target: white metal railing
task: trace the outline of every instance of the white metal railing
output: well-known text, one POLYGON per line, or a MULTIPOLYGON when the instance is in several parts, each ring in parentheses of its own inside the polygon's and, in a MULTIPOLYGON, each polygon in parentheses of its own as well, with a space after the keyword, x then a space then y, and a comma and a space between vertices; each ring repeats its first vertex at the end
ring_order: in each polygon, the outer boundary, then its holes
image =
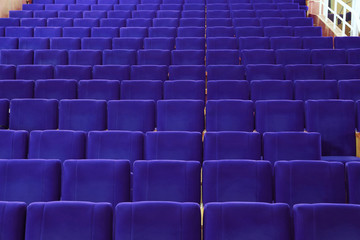
POLYGON ((347 3, 342 0, 333 0, 334 7, 329 9, 329 0, 312 0, 311 2, 318 4, 319 10, 318 14, 326 19, 329 19, 329 13, 333 15, 332 23, 333 25, 333 29, 339 29, 338 22, 340 22, 341 30, 343 36, 346 36, 347 28, 350 30, 349 33, 350 36, 359 36, 360 30, 360 0, 353 0, 351 8, 347 3), (351 22, 346 22, 347 13, 351 13, 351 22), (342 9, 338 9, 338 6, 341 6, 342 9), (342 10, 339 14, 339 10, 342 10))

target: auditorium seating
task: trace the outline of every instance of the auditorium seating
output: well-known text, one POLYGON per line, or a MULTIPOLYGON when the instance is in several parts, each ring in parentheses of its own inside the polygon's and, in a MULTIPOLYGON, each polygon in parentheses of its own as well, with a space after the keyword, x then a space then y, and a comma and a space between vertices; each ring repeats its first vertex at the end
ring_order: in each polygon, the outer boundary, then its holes
POLYGON ((210 203, 205 206, 204 215, 204 240, 212 240, 224 238, 229 239, 247 239, 276 239, 287 240, 291 239, 290 210, 288 205, 279 203, 274 204, 249 202, 245 203, 233 202, 227 203, 210 203))
POLYGON ((133 169, 133 201, 165 201, 188 202, 193 202, 200 203, 200 176, 201 166, 198 161, 187 161, 165 160, 159 160, 143 161, 135 161, 133 169))
POLYGON ((205 161, 203 164, 203 203, 206 204, 210 202, 223 202, 236 201, 259 202, 272 202, 272 168, 270 162, 265 161, 239 160, 231 159, 233 160, 205 161))
POLYGON ((90 160, 66 160, 63 165, 63 171, 61 195, 63 201, 80 201, 103 202, 110 202, 114 207, 120 202, 126 202, 130 200, 130 165, 128 160, 100 160, 92 159, 90 160))
POLYGON ((358 187, 358 156, 356 141, 360 127, 360 37, 323 37, 322 27, 308 15, 305 0, 36 0, 24 5, 21 11, 9 11, 9 18, 0 19, 0 182, 0 204, 2 237, 10 240, 35 239, 167 239, 174 238, 190 240, 233 239, 264 239, 296 240, 313 238, 326 239, 358 239, 357 219, 358 187), (302 203, 316 203, 309 206, 302 203))
POLYGON ((192 240, 199 240, 201 235, 200 217, 200 208, 198 204, 194 203, 158 202, 145 202, 121 203, 117 205, 114 211, 114 216, 115 220, 114 227, 114 239, 119 240, 127 240, 134 239, 138 240, 146 238, 159 239, 170 239, 174 237, 176 238, 192 240), (130 233, 137 229, 134 236, 130 233))
POLYGON ((304 240, 309 238, 324 239, 329 239, 333 240, 345 237, 349 239, 357 239, 360 235, 358 226, 358 222, 360 215, 360 209, 358 205, 348 204, 336 204, 320 203, 318 204, 300 204, 294 207, 294 227, 295 239, 304 240), (337 226, 335 227, 328 227, 330 226, 337 226))
POLYGON ((92 238, 98 240, 108 240, 112 239, 112 208, 110 203, 98 203, 65 201, 63 202, 52 202, 46 203, 42 202, 38 202, 30 204, 27 210, 27 212, 25 239, 35 239, 61 237, 61 238, 71 240, 92 238))

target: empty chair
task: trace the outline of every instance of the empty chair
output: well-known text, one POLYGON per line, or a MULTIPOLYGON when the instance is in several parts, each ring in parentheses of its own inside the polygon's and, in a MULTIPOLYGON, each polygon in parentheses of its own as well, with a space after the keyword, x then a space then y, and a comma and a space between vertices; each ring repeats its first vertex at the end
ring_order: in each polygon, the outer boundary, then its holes
POLYGON ((203 200, 204 204, 211 202, 225 202, 236 201, 259 202, 272 202, 272 167, 270 163, 266 161, 244 160, 239 160, 231 159, 233 160, 205 161, 203 164, 203 200))
POLYGON ((83 11, 87 10, 86 11, 91 9, 91 5, 89 4, 92 2, 85 2, 82 4, 79 3, 75 4, 68 4, 68 10, 71 11, 83 11))
POLYGON ((335 37, 334 40, 334 48, 337 49, 347 49, 356 48, 360 48, 360 38, 358 37, 335 37))
MULTIPOLYGON (((33 37, 34 33, 34 28, 30 27, 6 27, 5 30, 5 37, 33 37)), ((39 37, 37 36, 35 35, 35 37, 39 37)))
POLYGON ((249 49, 269 49, 270 47, 270 39, 267 37, 240 37, 239 40, 239 48, 240 50, 249 49))
POLYGON ((63 37, 76 37, 80 38, 85 37, 89 37, 91 36, 91 32, 90 28, 86 27, 64 27, 63 30, 63 37))
POLYGON ((167 66, 163 66, 157 65, 158 66, 150 65, 133 65, 135 66, 131 66, 131 72, 130 74, 131 80, 166 80, 168 77, 168 68, 167 66), (149 72, 153 73, 150 76, 149 72))
MULTIPOLYGON (((121 82, 121 99, 146 100, 152 100, 156 102, 157 101, 163 98, 163 81, 161 80, 125 80, 121 82)), ((127 121, 127 117, 126 119, 122 119, 124 120, 127 121)))
POLYGON ((292 64, 310 64, 311 60, 311 51, 306 49, 278 49, 280 50, 276 50, 276 63, 279 64, 285 64, 283 65, 292 64))
POLYGON ((209 65, 238 65, 239 63, 239 54, 238 50, 234 50, 223 49, 219 50, 207 50, 206 57, 206 64, 209 65))
POLYGON ((31 49, 35 50, 36 49, 48 49, 49 47, 49 39, 47 38, 38 38, 32 37, 34 38, 20 38, 19 41, 19 49, 31 49))
POLYGON ((336 80, 296 80, 294 84, 294 98, 297 100, 301 100, 305 101, 311 99, 337 99, 338 97, 338 85, 336 80))
POLYGON ((204 65, 204 60, 205 54, 203 50, 173 50, 171 53, 171 61, 172 65, 204 65))
POLYGON ((61 18, 72 18, 70 19, 78 18, 82 18, 83 16, 83 11, 79 10, 69 10, 67 11, 58 11, 58 17, 61 18))
MULTIPOLYGON (((135 160, 139 159, 143 159, 143 150, 144 134, 140 132, 132 131, 92 131, 88 133, 87 148, 87 159, 113 159, 117 160, 122 159, 126 159, 130 161, 130 167, 132 170, 132 164, 135 160)), ((122 163, 121 165, 124 166, 129 165, 129 164, 122 163)), ((130 173, 130 170, 127 172, 130 173)))
POLYGON ((307 26, 295 26, 293 29, 294 36, 299 36, 303 37, 312 36, 316 36, 321 37, 322 35, 322 29, 321 27, 307 26))
POLYGON ((255 18, 251 17, 249 18, 233 18, 233 26, 236 27, 247 27, 260 26, 260 22, 258 18, 255 18))
POLYGON ((50 27, 72 27, 73 25, 73 19, 71 18, 51 18, 47 19, 47 26, 50 27))
POLYGON ((210 160, 233 159, 246 159, 261 160, 261 135, 256 132, 225 131, 220 132, 206 132, 204 138, 204 161, 210 160))
POLYGON ((151 37, 176 37, 176 27, 150 27, 148 30, 148 36, 151 37))
POLYGON ((34 87, 34 83, 33 81, 25 80, 18 80, 14 81, 13 79, 11 80, 1 80, 0 83, 0 98, 8 99, 10 100, 16 98, 31 98, 33 97, 34 87))
POLYGON ((2 50, 1 51, 1 56, 0 54, 1 64, 23 65, 32 64, 33 64, 33 58, 34 54, 33 50, 13 49, 7 49, 9 50, 4 49, 2 50))
POLYGON ((321 137, 319 133, 295 132, 266 132, 263 136, 263 154, 264 160, 267 160, 273 163, 280 160, 321 160, 321 137))
POLYGON ((164 201, 187 202, 193 202, 200 203, 200 176, 201 166, 198 161, 161 160, 140 161, 135 161, 133 172, 133 201, 164 201))
POLYGON ((345 236, 349 239, 357 239, 360 235, 358 224, 358 220, 360 216, 360 210, 358 205, 346 204, 332 204, 321 203, 317 204, 299 204, 294 207, 295 235, 295 238, 301 240, 308 239, 312 237, 320 240, 325 239, 334 240, 345 236), (328 226, 337 226, 330 229, 328 226))
POLYGON ((177 37, 204 37, 205 33, 205 31, 203 27, 180 27, 178 28, 177 37))
POLYGON ((325 79, 327 79, 344 80, 349 79, 360 79, 360 65, 354 64, 337 64, 333 65, 324 65, 325 79))
POLYGON ((175 131, 162 131, 164 132, 158 131, 160 132, 147 132, 145 136, 144 159, 149 160, 163 159, 168 160, 168 159, 177 160, 185 160, 202 161, 202 138, 201 133, 197 132, 175 131))
POLYGON ((270 239, 276 239, 287 240, 291 239, 290 210, 288 205, 284 204, 254 203, 240 203, 233 202, 229 203, 210 203, 205 206, 204 213, 204 240, 213 240, 223 237, 230 240, 237 239, 257 239, 261 240, 270 239), (232 223, 223 228, 219 223, 220 218, 222 223, 232 223))
POLYGON ((95 5, 91 5, 91 10, 100 11, 104 11, 102 10, 108 11, 113 10, 113 5, 109 4, 99 4, 95 5))
POLYGON ((69 60, 69 64, 72 65, 101 65, 102 63, 102 52, 97 50, 70 50, 68 53, 69 60))
POLYGON ((251 89, 251 100, 253 101, 264 100, 278 100, 282 99, 291 100, 293 99, 293 85, 292 81, 280 80, 253 80, 250 85, 251 89))
POLYGON ((302 9, 285 9, 280 11, 282 12, 282 13, 284 17, 288 18, 297 17, 306 17, 306 10, 302 9))
POLYGON ((33 11, 20 10, 17 10, 13 11, 9 11, 9 17, 12 18, 32 18, 33 16, 33 11))
POLYGON ((100 19, 100 27, 125 27, 126 25, 126 23, 125 19, 117 18, 119 19, 109 18, 108 19, 102 18, 104 19, 100 19))
POLYGON ((123 37, 119 38, 113 38, 113 42, 112 49, 118 49, 135 50, 142 49, 143 47, 143 38, 127 37, 123 37))
POLYGON ((101 79, 103 80, 83 80, 79 81, 78 86, 78 98, 81 99, 87 99, 110 100, 115 100, 120 99, 120 82, 116 80, 107 80, 101 79))
POLYGON ((264 37, 264 28, 259 26, 254 26, 256 27, 236 27, 235 29, 235 33, 236 37, 264 37))
POLYGON ((34 53, 34 62, 35 64, 44 65, 67 65, 68 63, 68 53, 66 50, 60 49, 53 49, 49 50, 45 49, 43 50, 36 50, 34 53))
POLYGON ((118 130, 141 131, 143 132, 152 131, 155 129, 155 102, 152 100, 122 100, 118 101, 108 101, 108 130, 118 130))
POLYGON ((119 28, 113 27, 93 27, 91 30, 91 36, 94 37, 106 37, 110 38, 119 37, 119 28))
POLYGON ((339 99, 347 99, 355 101, 360 100, 360 90, 359 92, 360 86, 360 81, 358 80, 340 80, 339 82, 338 80, 339 99))
MULTIPOLYGON (((4 229, 2 234, 6 239, 13 240, 19 240, 24 238, 25 231, 26 209, 26 204, 22 202, 1 202, 0 205, 1 210, 2 209, 1 213, 2 212, 1 216, 3 220, 0 223, 0 224, 4 229), (8 219, 12 219, 12 221, 8 221, 8 219)), ((33 4, 28 4, 31 5, 33 4)))
POLYGON ((333 47, 333 38, 331 37, 304 37, 302 38, 303 42, 303 48, 306 49, 332 49, 333 47))
POLYGON ((82 44, 81 42, 82 48, 82 49, 86 49, 99 50, 111 49, 112 47, 112 42, 111 38, 93 37, 91 38, 82 38, 82 44))
POLYGON ((250 64, 246 66, 246 76, 247 80, 251 81, 254 80, 268 80, 272 79, 276 80, 280 80, 284 79, 284 69, 282 65, 261 64, 250 64))
POLYGON ((134 50, 117 49, 115 50, 104 50, 103 52, 103 56, 102 63, 105 65, 131 65, 136 64, 136 51, 134 50))
POLYGON ((121 202, 126 202, 130 200, 130 165, 128 160, 98 160, 93 159, 89 160, 66 160, 63 165, 63 171, 61 197, 63 201, 80 201, 103 202, 109 202, 114 206, 121 202))
POLYGON ((184 18, 204 18, 205 16, 205 11, 201 10, 184 10, 183 12, 182 10, 181 17, 184 18))
MULTIPOLYGON (((16 70, 16 66, 12 65, 0 65, 0 78, 1 80, 6 79, 15 79, 16 70)), ((205 72, 204 73, 205 75, 205 72)))
POLYGON ((153 239, 165 238, 166 239, 176 238, 192 240, 196 240, 200 238, 201 234, 201 223, 200 208, 198 204, 194 203, 187 203, 165 202, 145 202, 121 203, 116 206, 115 213, 115 218, 114 229, 115 240, 139 240, 147 236, 153 239), (130 233, 137 229, 137 235, 132 237, 130 233))
POLYGON ((250 91, 249 83, 247 81, 229 80, 211 80, 213 81, 208 81, 207 86, 207 100, 211 100, 232 99, 238 99, 247 100, 249 99, 250 91))
POLYGON ((157 17, 160 18, 180 18, 181 12, 178 10, 158 10, 157 13, 157 17))
POLYGON ((323 79, 324 77, 324 73, 323 66, 320 64, 303 64, 295 65, 297 64, 293 65, 287 65, 284 67, 285 73, 285 78, 289 80, 305 80, 310 79, 308 80, 317 79, 323 79))
POLYGON ((246 9, 248 10, 234 10, 231 12, 232 16, 232 18, 256 18, 256 13, 255 11, 251 9, 246 9))
POLYGON ((184 81, 179 80, 177 81, 166 81, 164 84, 164 99, 187 99, 200 100, 204 101, 205 99, 205 85, 204 81, 192 81, 194 80, 184 81))
POLYGON ((205 25, 205 19, 201 18, 181 18, 179 23, 179 27, 204 27, 205 25))
POLYGON ((248 50, 242 50, 241 53, 241 63, 242 65, 253 64, 275 64, 275 52, 274 50, 266 49, 252 49, 248 50))
POLYGON ((83 11, 83 17, 86 18, 107 18, 107 11, 83 11))
POLYGON ((55 202, 45 203, 39 202, 29 205, 27 212, 27 216, 26 231, 25 235, 27 239, 40 239, 45 237, 50 238, 54 236, 69 240, 80 239, 91 237, 95 240, 103 239, 104 240, 108 240, 112 239, 112 207, 110 203, 73 202, 69 201, 69 202, 63 201, 65 202, 55 202), (92 222, 88 220, 92 218, 92 222))
MULTIPOLYGON (((63 34, 62 33, 63 31, 61 27, 35 27, 34 30, 34 37, 62 37, 63 34)), ((29 36, 27 37, 31 37, 33 36, 29 36)), ((64 37, 66 37, 65 34, 64 37)))
POLYGON ((303 44, 302 41, 303 40, 299 37, 272 37, 270 41, 271 43, 271 48, 274 49, 301 49, 303 44))
POLYGON ((207 21, 207 26, 210 27, 232 27, 232 19, 230 18, 208 18, 207 21))
POLYGON ((0 153, 0 157, 3 159, 23 159, 27 158, 28 135, 28 132, 26 131, 4 130, 0 130, 0 140, 1 144, 0 153))
POLYGON ((267 37, 274 37, 289 36, 293 36, 293 27, 285 26, 270 26, 268 27, 264 27, 264 36, 267 37))
POLYGON ((332 162, 304 160, 295 160, 293 161, 279 161, 275 163, 275 201, 289 204, 291 206, 300 203, 345 203, 346 199, 345 180, 345 172, 344 165, 339 162, 332 162))
POLYGON ((234 32, 234 28, 232 27, 214 26, 216 27, 208 27, 206 31, 206 36, 209 37, 234 37, 235 33, 234 32))
POLYGON ((145 49, 143 50, 139 50, 137 53, 137 64, 140 65, 170 65, 171 58, 169 50, 149 49, 145 49))
POLYGON ((128 10, 116 10, 114 11, 108 11, 108 18, 111 19, 117 18, 119 19, 123 19, 130 18, 131 14, 132 13, 128 10))
POLYGON ((243 66, 229 65, 215 65, 211 66, 207 66, 208 80, 244 80, 245 78, 245 69, 243 66))
POLYGON ((159 100, 157 103, 157 131, 192 131, 203 132, 204 128, 204 102, 200 100, 159 100))
POLYGON ((59 103, 59 129, 72 130, 80 130, 84 131, 99 130, 106 130, 106 100, 78 100, 61 100, 59 103))
POLYGON ((0 102, 0 129, 8 129, 9 123, 9 100, 7 99, 1 99, 0 102))
POLYGON ((45 130, 43 131, 33 131, 30 133, 28 158, 37 159, 59 159, 63 161, 67 159, 84 159, 85 155, 86 133, 79 131, 55 130, 45 130))
POLYGON ((313 64, 345 64, 347 63, 346 52, 345 50, 335 49, 315 49, 311 51, 311 60, 313 64))
POLYGON ((292 27, 301 26, 313 26, 313 19, 310 17, 289 17, 287 18, 288 22, 288 26, 294 26, 292 27))
POLYGON ((228 10, 220 10, 216 9, 218 10, 208 10, 207 13, 207 17, 210 18, 230 18, 230 11, 228 10))
POLYGON ((20 20, 20 25, 22 26, 33 27, 42 26, 46 26, 46 19, 44 18, 24 18, 20 20))
POLYGON ((360 49, 348 49, 347 51, 348 59, 348 63, 351 64, 360 64, 360 56, 359 58, 360 49))
POLYGON ((76 27, 99 27, 99 21, 98 19, 86 18, 75 18, 73 21, 73 26, 76 27))
POLYGON ((229 7, 230 9, 231 10, 251 10, 253 9, 253 5, 249 3, 245 3, 247 1, 244 1, 244 3, 235 3, 236 2, 230 3, 229 7))
POLYGON ((237 39, 235 38, 224 38, 221 37, 217 38, 207 38, 207 48, 210 49, 237 49, 237 39))
POLYGON ((255 120, 256 130, 261 133, 268 132, 291 131, 303 131, 305 126, 304 119, 304 105, 303 101, 297 100, 262 100, 255 103, 256 112, 255 116, 256 116, 255 120))
POLYGON ((10 104, 10 113, 9 128, 16 130, 25 130, 30 131, 34 130, 57 129, 58 111, 58 100, 38 99, 13 99, 10 104))
MULTIPOLYGON (((318 132, 321 134, 322 148, 322 156, 355 156, 355 138, 354 134, 355 126, 355 109, 354 102, 349 100, 308 100, 305 104, 306 130, 310 132, 318 132)), ((339 160, 346 158, 344 157, 339 157, 339 160)))
MULTIPOLYGON (((286 18, 272 17, 263 17, 265 18, 260 18, 260 22, 261 26, 265 27, 278 26, 288 26, 288 23, 286 18)), ((266 30, 266 34, 267 32, 269 30, 266 30)))
POLYGON ((359 204, 360 200, 360 193, 358 185, 360 179, 359 178, 359 170, 360 170, 358 162, 350 162, 346 163, 347 180, 348 188, 348 199, 349 203, 354 204, 359 204))
POLYGON ((51 38, 50 41, 50 48, 53 49, 73 50, 81 49, 81 40, 78 38, 67 38, 63 37, 65 38, 51 38))
POLYGON ((0 26, 2 27, 6 27, 13 26, 15 27, 18 26, 16 27, 20 26, 20 19, 16 18, 1 18, 0 22, 0 26))
POLYGON ((238 100, 230 99, 232 100, 208 100, 206 106, 206 129, 208 132, 213 131, 245 131, 252 132, 254 129, 254 120, 253 111, 254 107, 252 101, 238 100))
POLYGON ((73 79, 78 80, 87 79, 91 79, 92 77, 92 67, 90 66, 79 66, 73 65, 69 66, 57 65, 59 66, 55 66, 54 77, 56 79, 73 79))
POLYGON ((189 49, 196 50, 204 50, 205 48, 205 38, 203 37, 177 37, 175 41, 176 41, 176 49, 179 50, 191 50, 189 49))
POLYGON ((121 81, 123 80, 130 79, 130 68, 129 66, 117 65, 95 65, 93 68, 93 74, 92 78, 95 79, 100 79, 117 80, 121 81))
POLYGON ((58 160, 45 159, 47 160, 34 160, 28 159, 16 160, 12 159, 10 160, 0 160, 0 171, 4 177, 0 182, 1 190, 1 201, 11 201, 24 202, 28 204, 35 202, 60 201, 61 172, 61 162, 58 160))
MULTIPOLYGON (((54 18, 58 17, 58 11, 56 10, 35 10, 33 13, 33 17, 36 18, 54 18)), ((58 10, 60 10, 59 8, 58 10)))
POLYGON ((121 28, 120 29, 120 36, 123 37, 129 37, 144 38, 148 36, 148 28, 144 27, 123 27, 121 28))
POLYGON ((170 65, 169 68, 169 79, 172 80, 205 80, 205 66, 197 65, 170 65))
POLYGON ((145 38, 144 41, 144 49, 154 49, 169 50, 173 50, 175 46, 175 42, 174 38, 160 37, 156 38, 145 38))
MULTIPOLYGON (((176 18, 157 18, 153 19, 153 23, 152 21, 154 27, 178 27, 179 25, 179 20, 176 18)), ((165 6, 164 4, 163 6, 165 6)))
POLYGON ((35 81, 34 93, 34 97, 36 98, 55 99, 59 100, 64 99, 73 99, 77 98, 77 81, 75 80, 68 80, 70 79, 64 80, 49 79, 45 80, 39 80, 35 81))
POLYGON ((30 80, 46 79, 50 79, 53 78, 53 73, 54 71, 53 66, 45 65, 18 65, 17 68, 16 75, 17 79, 30 80))
POLYGON ((159 10, 159 4, 140 4, 137 6, 137 10, 159 10))
POLYGON ((18 49, 18 38, 7 37, 4 37, 0 38, 0 49, 18 49))
POLYGON ((156 17, 156 10, 135 10, 137 11, 132 11, 132 18, 151 18, 151 19, 156 17))

